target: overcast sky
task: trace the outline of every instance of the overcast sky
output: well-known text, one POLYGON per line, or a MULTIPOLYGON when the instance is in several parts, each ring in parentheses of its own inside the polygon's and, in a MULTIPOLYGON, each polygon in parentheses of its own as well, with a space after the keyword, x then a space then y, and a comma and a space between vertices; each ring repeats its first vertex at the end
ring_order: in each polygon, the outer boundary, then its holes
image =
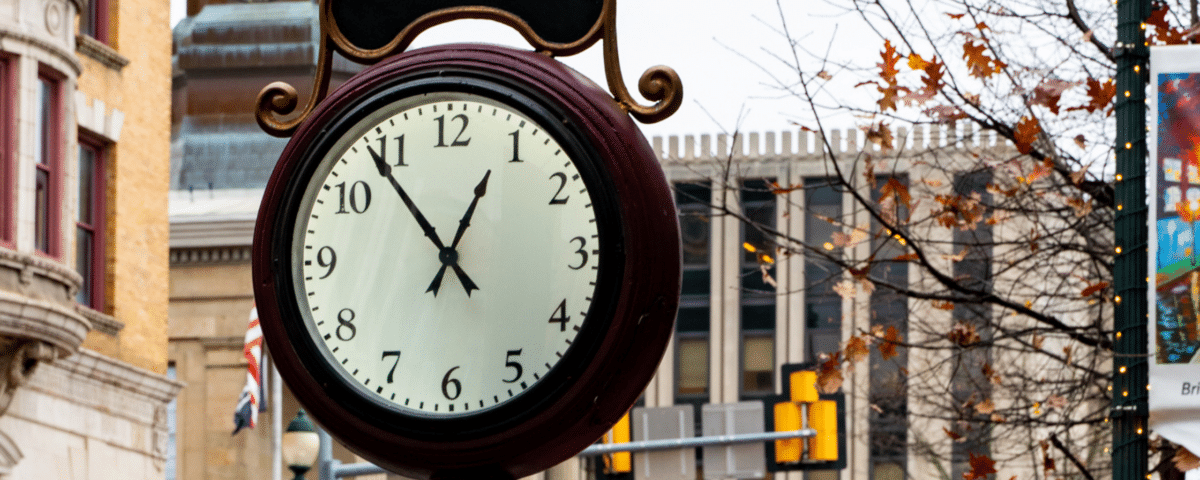
MULTIPOLYGON (((780 94, 768 85, 772 81, 755 63, 770 68, 778 75, 788 74, 771 55, 790 57, 787 43, 779 33, 780 13, 775 0, 624 0, 618 4, 618 38, 621 67, 628 89, 641 101, 636 84, 638 77, 649 67, 660 64, 674 68, 681 76, 685 93, 683 105, 675 115, 657 124, 643 125, 646 136, 732 132, 737 127, 743 132, 795 130, 789 120, 803 118, 804 104, 780 94)), ((823 52, 833 43, 836 57, 871 55, 880 48, 874 36, 857 27, 853 17, 834 14, 823 2, 783 2, 789 30, 811 50, 823 52)), ((522 38, 508 27, 493 22, 467 20, 439 26, 420 35, 412 48, 454 42, 484 42, 529 48, 522 38)), ((561 60, 605 86, 600 44, 587 51, 561 60)), ((173 26, 185 13, 185 0, 172 0, 171 22, 173 26)))

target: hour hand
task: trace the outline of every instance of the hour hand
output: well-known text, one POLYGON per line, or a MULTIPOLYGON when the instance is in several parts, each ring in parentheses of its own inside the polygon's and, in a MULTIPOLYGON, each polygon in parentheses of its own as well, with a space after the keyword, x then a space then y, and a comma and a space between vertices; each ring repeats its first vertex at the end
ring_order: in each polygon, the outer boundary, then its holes
POLYGON ((475 196, 459 223, 459 227, 450 246, 443 249, 439 257, 443 264, 435 276, 426 292, 432 291, 436 297, 447 267, 453 268, 463 284, 469 297, 472 289, 479 289, 462 271, 457 262, 457 247, 470 222, 480 198, 486 194, 486 188, 490 173, 489 169, 474 191, 475 196))

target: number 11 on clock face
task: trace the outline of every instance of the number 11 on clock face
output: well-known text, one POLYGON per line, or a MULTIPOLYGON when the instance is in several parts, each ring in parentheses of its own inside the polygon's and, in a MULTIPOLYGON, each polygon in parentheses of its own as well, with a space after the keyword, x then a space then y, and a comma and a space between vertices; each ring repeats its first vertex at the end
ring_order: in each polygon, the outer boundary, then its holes
POLYGON ((468 415, 493 409, 520 397, 554 370, 576 341, 592 306, 601 258, 601 233, 587 166, 564 149, 557 136, 520 109, 489 97, 467 93, 444 92, 403 98, 358 120, 321 160, 305 190, 292 235, 293 284, 308 330, 327 359, 348 382, 403 413, 427 416, 468 415))

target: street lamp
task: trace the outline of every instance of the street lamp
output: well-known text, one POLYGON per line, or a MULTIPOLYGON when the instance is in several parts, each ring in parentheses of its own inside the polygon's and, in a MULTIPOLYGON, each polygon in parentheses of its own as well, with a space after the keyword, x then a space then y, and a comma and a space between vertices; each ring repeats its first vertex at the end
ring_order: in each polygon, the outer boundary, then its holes
POLYGON ((283 461, 295 475, 294 480, 304 480, 304 474, 309 471, 318 453, 319 445, 319 438, 312 423, 307 416, 304 410, 300 409, 295 417, 289 424, 283 436, 281 446, 283 461))

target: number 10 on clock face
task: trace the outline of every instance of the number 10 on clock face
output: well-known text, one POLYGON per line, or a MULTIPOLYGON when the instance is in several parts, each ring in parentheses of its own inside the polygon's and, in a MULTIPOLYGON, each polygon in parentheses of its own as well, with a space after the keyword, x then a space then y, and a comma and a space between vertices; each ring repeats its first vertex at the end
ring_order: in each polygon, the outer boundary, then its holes
POLYGON ((593 303, 600 265, 601 229, 586 167, 560 144, 561 134, 549 130, 518 109, 491 98, 468 93, 442 92, 406 97, 369 113, 348 128, 322 157, 305 189, 292 233, 292 281, 305 324, 319 351, 347 383, 402 413, 421 416, 460 416, 489 411, 520 397, 548 376, 575 344, 593 303))

